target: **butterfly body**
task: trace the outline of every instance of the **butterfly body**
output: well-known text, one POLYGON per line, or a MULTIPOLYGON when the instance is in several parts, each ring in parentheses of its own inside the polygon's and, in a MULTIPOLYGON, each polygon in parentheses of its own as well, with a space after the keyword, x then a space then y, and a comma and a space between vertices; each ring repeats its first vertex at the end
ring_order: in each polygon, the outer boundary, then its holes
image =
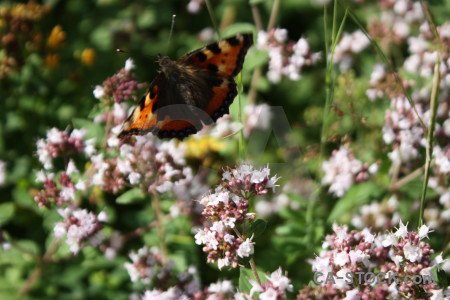
POLYGON ((167 56, 159 57, 158 62, 161 68, 157 76, 150 85, 148 90, 134 110, 125 122, 118 138, 123 138, 129 135, 146 133, 151 132, 161 138, 174 138, 181 139, 200 130, 203 126, 213 123, 220 117, 229 112, 229 107, 237 93, 237 89, 234 77, 241 71, 244 59, 248 49, 253 44, 252 34, 242 34, 209 45, 189 53, 174 62, 167 56))

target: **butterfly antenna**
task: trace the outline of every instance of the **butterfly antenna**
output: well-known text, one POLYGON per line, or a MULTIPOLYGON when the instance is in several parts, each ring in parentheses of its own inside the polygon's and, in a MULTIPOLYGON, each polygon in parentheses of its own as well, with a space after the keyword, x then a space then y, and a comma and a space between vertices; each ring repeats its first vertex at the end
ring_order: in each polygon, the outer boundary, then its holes
POLYGON ((210 15, 211 22, 216 32, 219 39, 220 39, 220 34, 215 17, 214 12, 213 12, 211 4, 209 0, 205 0, 205 3, 208 11, 209 17, 210 15))
MULTIPOLYGON (((123 50, 123 49, 118 48, 117 47, 116 52, 121 53, 129 54, 130 56, 131 52, 123 50)), ((156 61, 158 61, 162 55, 160 54, 156 55, 158 56, 150 55, 149 57, 153 58, 153 57, 157 59, 156 61)))
POLYGON ((167 51, 165 52, 168 52, 169 48, 172 35, 175 22, 176 15, 175 14, 173 15, 172 16, 171 28, 170 31, 168 41, 167 47, 167 51))

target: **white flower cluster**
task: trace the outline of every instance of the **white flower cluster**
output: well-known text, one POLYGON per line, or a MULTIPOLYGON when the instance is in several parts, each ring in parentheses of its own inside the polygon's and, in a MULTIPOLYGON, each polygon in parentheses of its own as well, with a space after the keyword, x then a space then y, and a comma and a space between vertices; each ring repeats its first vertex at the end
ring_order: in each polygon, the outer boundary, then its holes
POLYGON ((231 216, 238 216, 240 209, 245 201, 241 198, 219 187, 214 194, 207 195, 201 199, 200 203, 206 207, 204 211, 210 211, 219 216, 220 220, 214 222, 209 226, 198 231, 195 236, 195 241, 197 245, 205 245, 204 250, 215 252, 220 249, 229 249, 229 253, 224 257, 215 257, 214 260, 217 260, 219 269, 221 269, 225 266, 237 267, 237 259, 236 255, 242 258, 251 256, 254 251, 254 243, 251 237, 244 240, 235 237, 232 233, 235 227, 237 219, 231 216), (224 212, 217 211, 221 207, 230 208, 224 212))
POLYGON ((171 287, 165 291, 159 289, 147 290, 144 294, 141 299, 144 300, 152 300, 156 299, 165 300, 184 300, 193 299, 192 295, 196 294, 195 295, 195 299, 220 300, 232 299, 239 300, 244 300, 246 299, 242 293, 237 292, 231 281, 227 280, 219 281, 215 283, 211 283, 205 290, 201 291, 197 289, 196 291, 186 292, 182 291, 179 287, 175 286, 171 287))
POLYGON ((329 193, 331 193, 337 197, 342 197, 345 193, 355 182, 367 180, 368 173, 375 173, 377 170, 377 164, 374 164, 369 168, 359 160, 355 158, 351 150, 344 146, 341 146, 339 150, 334 150, 329 160, 322 163, 322 169, 325 174, 322 180, 322 185, 329 185, 329 193))
POLYGON ((103 154, 96 155, 92 157, 93 166, 96 171, 92 178, 92 184, 106 187, 107 184, 111 187, 117 185, 121 188, 127 180, 132 185, 144 184, 150 191, 155 190, 161 193, 169 191, 176 185, 181 185, 189 182, 193 179, 192 169, 186 166, 185 157, 185 145, 181 143, 177 144, 174 140, 168 141, 161 141, 148 135, 146 136, 135 136, 135 144, 124 144, 120 146, 120 156, 112 162, 111 159, 105 159, 103 154), (142 164, 143 161, 152 163, 142 164))
POLYGON ((136 252, 132 251, 129 255, 132 262, 131 263, 127 262, 124 265, 125 269, 127 270, 131 280, 133 282, 141 281, 144 284, 149 284, 153 278, 157 275, 156 273, 157 271, 155 265, 157 262, 157 258, 160 254, 159 249, 155 247, 150 248, 146 247, 142 247, 136 252))
POLYGON ((280 267, 269 276, 266 275, 267 281, 261 285, 257 282, 253 280, 249 280, 252 286, 250 293, 250 297, 254 297, 254 293, 259 293, 258 299, 266 300, 273 299, 285 299, 286 295, 285 295, 287 291, 293 291, 293 286, 290 282, 289 278, 283 274, 281 267, 280 267))
MULTIPOLYGON (((425 136, 419 121, 418 114, 427 126, 430 121, 431 112, 429 107, 430 87, 419 88, 415 86, 415 82, 407 82, 413 89, 412 97, 417 113, 413 109, 405 96, 391 96, 391 106, 386 112, 386 122, 383 128, 383 138, 386 144, 392 144, 393 150, 389 155, 394 165, 405 164, 419 158, 420 148, 426 145, 425 136)), ((450 147, 446 140, 450 135, 450 114, 448 110, 450 95, 450 55, 444 50, 441 54, 442 60, 440 68, 441 77, 436 127, 436 134, 444 143, 437 143, 434 149, 434 155, 436 159, 436 168, 439 173, 446 174, 450 168, 449 152, 450 147)), ((438 56, 435 46, 429 37, 430 27, 425 22, 420 28, 420 35, 408 37, 410 56, 406 59, 403 66, 405 70, 414 75, 431 80, 438 56)), ((444 44, 448 47, 450 43, 450 21, 438 27, 444 44)), ((370 85, 377 85, 377 78, 385 76, 377 65, 373 73, 375 79, 370 85)), ((377 96, 385 88, 382 86, 377 89, 373 88, 367 91, 368 95, 377 96)))
MULTIPOLYGON (((359 289, 361 283, 349 282, 346 278, 346 274, 353 273, 357 270, 366 273, 381 269, 386 274, 386 278, 396 275, 399 280, 414 270, 414 274, 429 276, 433 268, 441 268, 444 262, 442 255, 437 255, 434 260, 429 259, 434 252, 424 240, 431 231, 426 225, 422 225, 417 231, 408 231, 407 226, 400 221, 398 229, 394 232, 386 232, 379 234, 372 234, 368 227, 360 231, 349 231, 347 226, 341 226, 333 225, 334 234, 327 236, 322 246, 323 250, 312 262, 312 268, 314 272, 319 272, 323 274, 333 274, 333 280, 319 282, 323 293, 335 294, 335 299, 343 299, 341 295, 346 295, 346 299, 373 299, 376 294, 383 291, 385 296, 389 295, 393 299, 399 299, 405 297, 416 299, 414 288, 404 282, 393 280, 392 283, 387 281, 377 284, 376 288, 369 288, 359 289)), ((424 287, 429 294, 435 294, 443 291, 435 282, 424 287)), ((435 300, 444 298, 431 298, 435 300)))
POLYGON ((235 181, 243 182, 247 182, 251 184, 260 184, 265 182, 264 187, 266 189, 272 189, 272 191, 275 191, 276 183, 280 177, 274 176, 270 177, 270 170, 267 166, 259 170, 255 169, 251 164, 243 163, 235 169, 228 170, 224 172, 222 176, 222 180, 232 184, 234 180, 235 181))
MULTIPOLYGON (((103 86, 97 85, 96 85, 94 89, 93 94, 95 98, 100 100, 101 99, 105 96, 105 90, 103 86)), ((128 72, 135 68, 135 65, 133 60, 131 59, 133 58, 128 58, 125 63, 124 70, 128 72)))
POLYGON ((157 299, 164 300, 191 300, 188 296, 183 294, 181 290, 176 287, 172 287, 167 290, 168 291, 163 291, 158 289, 150 290, 145 291, 145 292, 141 299, 144 300, 153 300, 157 299))
POLYGON ((359 53, 369 46, 370 42, 366 35, 360 30, 358 30, 350 34, 348 33, 344 33, 341 39, 335 48, 335 51, 333 59, 334 63, 339 63, 339 67, 341 71, 349 70, 353 63, 353 54, 359 53))
POLYGON ((269 69, 267 74, 268 80, 274 83, 278 83, 284 75, 294 81, 301 79, 301 70, 305 67, 316 63, 321 57, 320 52, 312 53, 308 42, 305 38, 301 38, 296 42, 292 42, 288 40, 288 33, 286 29, 278 28, 268 32, 260 31, 258 34, 258 38, 257 45, 258 49, 267 51, 269 55, 269 69))
MULTIPOLYGON (((424 146, 426 142, 419 121, 417 114, 414 111, 406 97, 399 97, 391 100, 391 109, 386 111, 386 122, 382 130, 383 132, 383 139, 386 144, 394 144, 393 151, 388 155, 394 165, 399 165, 403 163, 411 161, 419 156, 418 147, 419 145, 424 146)), ((415 106, 423 119, 424 115, 421 112, 420 106, 415 106)))
POLYGON ((102 212, 98 215, 83 209, 64 208, 66 209, 58 209, 58 213, 64 218, 64 221, 56 223, 54 229, 55 238, 66 238, 66 242, 70 247, 70 251, 77 254, 82 246, 88 239, 92 245, 98 245, 104 237, 98 233, 102 227, 100 222, 107 222, 107 216, 105 212, 102 212))
POLYGON ((267 198, 263 197, 257 200, 255 206, 255 210, 258 216, 264 218, 268 218, 279 214, 280 210, 287 209, 291 211, 297 211, 301 208, 301 204, 290 196, 290 194, 298 194, 303 197, 308 198, 312 191, 312 187, 311 182, 302 178, 300 184, 294 178, 294 181, 283 184, 281 192, 276 195, 267 198))
POLYGON ((374 87, 377 87, 381 85, 386 79, 387 72, 386 71, 386 67, 382 64, 375 64, 371 74, 369 83, 370 83, 371 88, 370 88, 366 90, 366 94, 369 100, 373 101, 377 98, 379 98, 383 97, 386 91, 384 89, 376 88, 374 87))
POLYGON ((79 152, 82 151, 88 156, 92 155, 96 152, 94 145, 95 141, 94 139, 84 140, 86 133, 87 133, 85 129, 75 129, 69 134, 65 131, 61 131, 56 128, 51 128, 47 133, 46 139, 39 139, 37 142, 37 151, 38 159, 46 170, 53 169, 53 159, 57 157, 62 153, 59 152, 71 150, 79 152))
POLYGON ((264 103, 264 104, 253 105, 253 104, 245 106, 245 117, 246 115, 243 131, 246 138, 250 137, 250 133, 256 129, 265 130, 269 129, 270 127, 272 116, 270 106, 264 103))
POLYGON ((201 6, 204 4, 204 0, 190 0, 187 6, 187 8, 188 12, 192 14, 196 14, 201 10, 201 6))
POLYGON ((397 197, 393 196, 385 202, 373 202, 369 204, 361 206, 359 209, 359 213, 353 216, 351 221, 352 225, 357 228, 362 229, 366 227, 371 228, 378 231, 384 230, 392 228, 398 224, 400 220, 400 216, 398 212, 398 202, 397 197))
POLYGON ((6 163, 4 161, 0 160, 0 186, 4 185, 6 181, 6 163))
POLYGON ((429 226, 437 231, 446 230, 450 221, 450 188, 444 183, 443 185, 437 177, 431 177, 429 181, 429 187, 433 189, 437 194, 439 199, 439 203, 441 206, 430 206, 425 208, 424 213, 424 218, 429 226))

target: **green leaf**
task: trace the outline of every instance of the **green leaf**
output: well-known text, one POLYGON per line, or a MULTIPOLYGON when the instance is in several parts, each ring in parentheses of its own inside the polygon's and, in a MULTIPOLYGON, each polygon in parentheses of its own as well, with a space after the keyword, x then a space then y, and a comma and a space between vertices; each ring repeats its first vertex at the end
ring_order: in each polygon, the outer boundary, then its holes
POLYGON ((116 202, 116 203, 121 204, 129 204, 133 203, 140 202, 146 198, 146 197, 145 193, 140 189, 138 188, 134 188, 130 190, 117 197, 116 202))
POLYGON ((248 231, 248 236, 252 236, 253 234, 254 238, 255 238, 259 237, 265 230, 267 225, 267 222, 261 219, 258 219, 256 220, 250 224, 249 233, 248 231))
MULTIPOLYGON (((419 199, 421 195, 422 191, 423 183, 422 178, 417 178, 413 180, 412 180, 400 188, 400 192, 402 192, 408 199, 413 200, 419 199)), ((427 199, 433 198, 438 196, 437 192, 433 189, 429 188, 427 190, 426 200, 427 199)))
POLYGON ((14 203, 10 202, 6 203, 0 204, 0 226, 1 226, 8 222, 14 215, 15 207, 14 208, 14 203))
POLYGON ((356 208, 367 203, 372 199, 381 197, 381 196, 384 191, 380 186, 372 182, 365 182, 352 186, 347 192, 338 202, 334 207, 328 219, 328 222, 340 221, 341 222, 352 213, 354 208, 356 208))
POLYGON ((267 1, 265 0, 250 0, 249 3, 250 5, 254 5, 259 4, 267 1))
POLYGON ((450 277, 446 272, 442 270, 438 270, 437 272, 438 284, 441 288, 445 288, 449 286, 450 281, 450 277))
POLYGON ((222 30, 222 38, 233 36, 237 34, 242 33, 254 32, 256 29, 254 25, 250 23, 235 23, 225 28, 227 29, 222 30))
MULTIPOLYGON (((35 202, 33 198, 30 194, 27 188, 27 186, 17 186, 12 192, 12 196, 13 198, 15 203, 20 207, 25 207, 29 208, 33 210, 37 208, 36 202, 35 202)), ((22 185, 23 180, 17 182, 22 185)))
POLYGON ((239 290, 244 293, 250 293, 252 286, 249 280, 257 281, 253 274, 253 272, 249 269, 244 268, 240 268, 239 285, 239 290))
MULTIPOLYGON (((257 280, 252 270, 247 268, 240 268, 239 285, 239 290, 244 293, 250 293, 251 287, 252 289, 252 283, 251 285, 250 280, 257 282, 257 280)), ((259 277, 262 282, 263 283, 267 281, 267 278, 265 277, 265 273, 258 270, 257 272, 259 277)))
POLYGON ((268 62, 269 56, 267 51, 259 50, 252 48, 251 48, 248 53, 245 62, 245 70, 252 70, 258 67, 262 66, 268 62))
POLYGON ((104 128, 98 124, 95 123, 90 120, 78 118, 75 118, 71 121, 73 122, 74 128, 83 128, 87 130, 87 137, 90 138, 96 138, 97 141, 101 141, 103 139, 104 133, 104 128))

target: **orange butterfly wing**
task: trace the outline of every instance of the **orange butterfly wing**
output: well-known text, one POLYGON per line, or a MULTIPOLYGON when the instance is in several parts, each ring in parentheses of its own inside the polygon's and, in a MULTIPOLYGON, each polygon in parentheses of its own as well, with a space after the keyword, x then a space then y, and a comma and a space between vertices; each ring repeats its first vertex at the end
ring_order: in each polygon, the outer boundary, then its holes
POLYGON ((194 64, 221 75, 224 79, 222 83, 218 86, 213 87, 214 95, 209 104, 206 111, 211 118, 215 121, 224 114, 228 113, 228 109, 237 93, 236 85, 233 77, 237 75, 242 69, 245 56, 248 50, 253 43, 253 34, 241 34, 212 44, 198 50, 192 52, 181 58, 182 63, 194 64))

